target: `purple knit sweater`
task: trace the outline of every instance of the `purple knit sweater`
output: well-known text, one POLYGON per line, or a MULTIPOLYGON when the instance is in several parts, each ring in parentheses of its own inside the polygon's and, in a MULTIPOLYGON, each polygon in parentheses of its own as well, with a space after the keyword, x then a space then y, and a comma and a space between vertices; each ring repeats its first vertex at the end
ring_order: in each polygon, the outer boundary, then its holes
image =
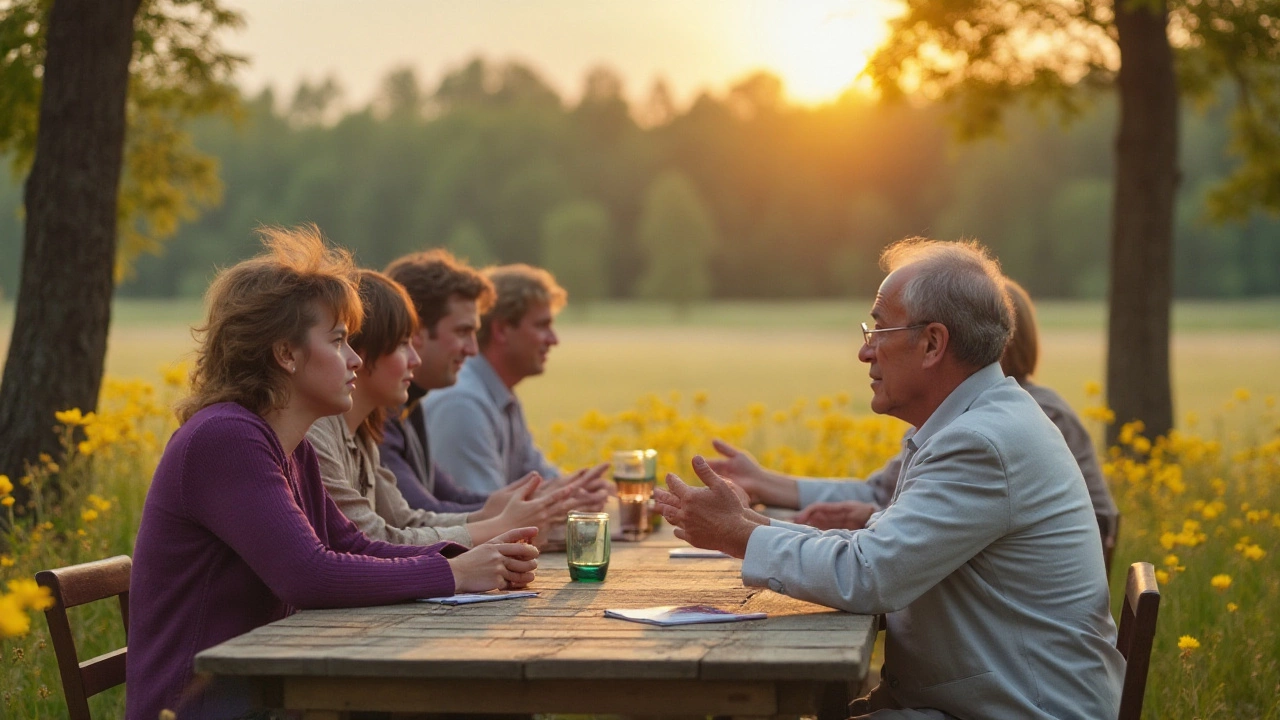
POLYGON ((127 719, 154 720, 163 708, 174 709, 180 718, 231 717, 248 709, 246 698, 232 685, 207 684, 193 675, 193 657, 198 652, 301 609, 376 605, 454 593, 454 583, 447 559, 466 549, 448 542, 411 548, 370 540, 343 516, 324 492, 313 447, 305 440, 288 456, 267 422, 235 403, 222 403, 200 410, 175 433, 165 450, 148 493, 133 555, 127 680, 127 719))

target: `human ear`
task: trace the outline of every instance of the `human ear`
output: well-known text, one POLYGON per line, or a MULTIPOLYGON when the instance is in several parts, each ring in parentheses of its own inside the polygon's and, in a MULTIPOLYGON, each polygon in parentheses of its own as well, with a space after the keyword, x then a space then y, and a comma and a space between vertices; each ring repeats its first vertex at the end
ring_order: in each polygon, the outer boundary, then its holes
POLYGON ((505 319, 499 318, 494 318, 490 328, 490 336, 491 342, 496 342, 499 344, 505 344, 506 336, 512 327, 505 319))
POLYGON ((922 366, 926 368, 934 367, 941 363, 949 343, 949 329, 941 323, 935 322, 925 327, 922 332, 922 338, 925 343, 925 351, 922 366))
POLYGON ((275 344, 272 349, 274 358, 278 365, 288 373, 292 374, 296 372, 297 364, 297 358, 293 347, 288 342, 282 341, 275 344))

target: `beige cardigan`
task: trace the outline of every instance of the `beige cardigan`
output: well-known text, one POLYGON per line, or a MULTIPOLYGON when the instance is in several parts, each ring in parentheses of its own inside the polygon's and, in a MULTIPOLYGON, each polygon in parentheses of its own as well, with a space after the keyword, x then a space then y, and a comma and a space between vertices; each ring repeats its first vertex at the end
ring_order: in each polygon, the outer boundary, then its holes
POLYGON ((352 436, 342 415, 323 417, 313 424, 307 435, 318 456, 322 479, 326 490, 344 515, 371 539, 405 545, 427 545, 447 540, 471 547, 474 543, 465 526, 467 513, 436 513, 410 508, 397 486, 395 477, 387 468, 381 466, 377 446, 366 438, 352 436))

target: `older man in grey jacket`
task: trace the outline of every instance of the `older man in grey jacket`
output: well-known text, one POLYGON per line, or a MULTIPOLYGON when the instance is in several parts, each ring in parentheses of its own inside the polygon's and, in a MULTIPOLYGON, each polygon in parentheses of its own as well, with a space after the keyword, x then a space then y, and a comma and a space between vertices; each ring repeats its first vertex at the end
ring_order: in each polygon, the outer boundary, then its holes
POLYGON ((999 268, 977 243, 941 243, 914 238, 889 247, 881 259, 888 274, 877 295, 859 357, 870 366, 873 411, 903 419, 914 427, 892 503, 861 531, 823 531, 769 520, 744 507, 733 490, 698 456, 693 469, 708 487, 695 489, 668 475, 669 492, 656 493, 663 514, 690 543, 743 558, 743 583, 852 612, 886 615, 885 661, 881 683, 861 706, 876 720, 919 718, 1108 718, 1117 714, 1124 661, 1117 650, 1099 536, 1084 479, 1062 436, 1029 395, 1003 373, 998 363, 1013 323, 999 268))

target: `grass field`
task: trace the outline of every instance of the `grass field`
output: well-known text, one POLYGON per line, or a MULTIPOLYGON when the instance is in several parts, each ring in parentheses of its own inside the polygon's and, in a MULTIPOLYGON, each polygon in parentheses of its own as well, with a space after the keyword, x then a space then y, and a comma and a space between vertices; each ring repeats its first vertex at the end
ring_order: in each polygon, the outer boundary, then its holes
MULTIPOLYGON (((871 304, 866 300, 817 302, 714 302, 695 308, 683 322, 675 322, 669 306, 635 303, 609 303, 592 306, 586 314, 573 307, 558 320, 562 344, 552 352, 545 376, 526 380, 519 388, 532 426, 542 430, 555 420, 573 420, 592 408, 608 413, 620 411, 646 393, 709 393, 708 415, 724 418, 756 401, 771 408, 788 406, 800 396, 812 399, 845 391, 853 398, 853 410, 865 412, 869 394, 865 367, 855 359, 860 339, 855 329, 871 304)), ((1259 396, 1280 395, 1280 298, 1250 301, 1177 303, 1174 314, 1173 368, 1177 417, 1193 412, 1205 416, 1221 408, 1235 389, 1243 386, 1259 396)), ((109 376, 157 379, 159 366, 189 357, 194 344, 189 328, 202 317, 197 301, 125 301, 116 304, 106 368, 109 376)), ((1104 379, 1105 306, 1099 302, 1043 302, 1038 309, 1043 343, 1038 380, 1060 391, 1077 408, 1085 406, 1084 384, 1104 379)), ((0 365, 7 350, 13 305, 0 306, 0 365)))
MULTIPOLYGON (((1175 310, 1174 375, 1179 418, 1196 411, 1204 419, 1193 432, 1156 443, 1132 434, 1104 457, 1109 484, 1125 519, 1110 584, 1114 609, 1123 593, 1123 568, 1137 560, 1154 562, 1163 596, 1145 706, 1148 717, 1253 718, 1280 720, 1280 635, 1273 624, 1280 596, 1280 417, 1272 396, 1280 396, 1280 303, 1279 299, 1240 303, 1188 303, 1175 310)), ((686 468, 689 454, 706 449, 710 437, 736 432, 770 465, 821 476, 860 474, 896 451, 898 424, 867 416, 866 368, 856 361, 857 327, 868 302, 840 303, 715 303, 698 308, 683 323, 672 322, 669 309, 650 305, 604 305, 561 318, 562 346, 554 350, 547 374, 519 386, 533 425, 549 448, 564 445, 577 465, 596 460, 611 447, 656 447, 673 466, 686 468), (841 394, 853 399, 848 405, 813 402, 801 412, 751 413, 741 422, 734 416, 756 401, 782 411, 799 399, 841 394), (634 402, 648 392, 668 401, 672 392, 682 395, 682 403, 634 402), (643 422, 585 414, 590 410, 634 415, 643 422), (698 391, 709 394, 705 407, 691 400, 698 391)), ((139 377, 157 386, 159 403, 141 383, 110 383, 86 439, 115 438, 73 445, 76 450, 33 471, 33 488, 56 476, 60 489, 30 523, 17 523, 0 542, 0 610, 20 592, 4 597, 7 581, 29 580, 35 570, 131 552, 151 470, 174 420, 166 406, 179 389, 159 383, 159 367, 191 354, 190 324, 199 320, 199 303, 118 303, 107 369, 116 378, 139 377)), ((1044 303, 1041 308, 1043 359, 1039 380, 1060 390, 1078 409, 1093 404, 1083 385, 1103 377, 1105 309, 1100 303, 1044 303)), ((62 717, 56 667, 42 621, 20 609, 8 622, 31 622, 30 632, 0 630, 0 717, 62 717)), ((115 609, 99 602, 77 620, 82 657, 114 649, 124 641, 115 609)), ((123 688, 94 698, 95 717, 119 717, 123 711, 123 688)), ((0 307, 0 360, 8 342, 12 307, 0 307)))

